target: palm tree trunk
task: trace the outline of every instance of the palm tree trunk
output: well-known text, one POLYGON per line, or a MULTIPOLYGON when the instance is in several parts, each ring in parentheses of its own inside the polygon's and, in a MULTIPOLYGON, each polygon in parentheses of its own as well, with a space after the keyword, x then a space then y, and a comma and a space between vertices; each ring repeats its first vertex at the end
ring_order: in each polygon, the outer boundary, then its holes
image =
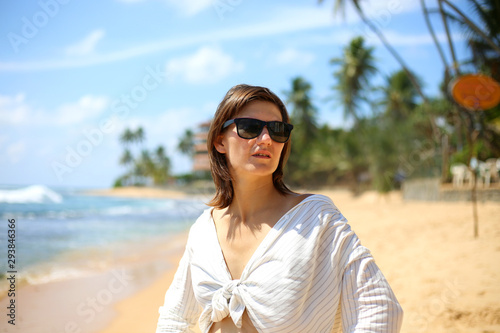
POLYGON ((435 44, 439 54, 445 67, 445 80, 447 83, 450 77, 449 68, 444 53, 438 41, 433 28, 429 19, 429 13, 425 4, 425 0, 420 0, 422 9, 424 14, 425 21, 431 35, 435 44))
POLYGON ((448 43, 453 62, 453 67, 458 75, 460 75, 459 65, 457 60, 456 57, 454 48, 447 21, 444 12, 442 4, 442 0, 438 0, 439 9, 442 19, 445 30, 447 37, 448 43))
POLYGON ((371 30, 376 34, 386 48, 402 67, 404 71, 405 71, 415 87, 418 93, 425 102, 427 102, 427 99, 423 93, 419 83, 411 72, 406 64, 402 58, 392 46, 388 42, 382 32, 366 17, 364 13, 360 8, 356 7, 358 12, 364 23, 368 25, 371 30))

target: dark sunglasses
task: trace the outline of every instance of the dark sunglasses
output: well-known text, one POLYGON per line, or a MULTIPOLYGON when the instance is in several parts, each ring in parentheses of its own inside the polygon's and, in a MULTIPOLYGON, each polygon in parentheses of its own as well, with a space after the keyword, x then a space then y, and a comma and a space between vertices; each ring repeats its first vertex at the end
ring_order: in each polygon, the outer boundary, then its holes
POLYGON ((268 122, 256 119, 250 118, 237 118, 226 121, 222 127, 224 129, 234 123, 236 124, 238 136, 244 139, 252 139, 258 137, 261 133, 264 127, 267 126, 269 134, 272 140, 280 143, 284 143, 288 141, 292 130, 293 129, 293 125, 280 121, 270 121, 268 122))

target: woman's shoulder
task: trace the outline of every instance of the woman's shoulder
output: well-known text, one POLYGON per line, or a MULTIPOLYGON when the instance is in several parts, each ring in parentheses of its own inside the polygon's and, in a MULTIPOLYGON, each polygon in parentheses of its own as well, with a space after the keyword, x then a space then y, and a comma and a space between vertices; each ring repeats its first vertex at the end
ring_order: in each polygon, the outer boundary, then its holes
POLYGON ((319 222, 321 224, 345 220, 343 216, 331 198, 328 196, 320 194, 314 194, 310 193, 304 195, 303 199, 290 211, 291 215, 296 218, 302 220, 307 217, 310 220, 319 222))
POLYGON ((299 206, 308 204, 309 205, 318 206, 322 206, 325 208, 331 207, 329 208, 337 209, 331 198, 325 195, 312 193, 304 193, 306 194, 299 194, 298 198, 297 196, 298 202, 295 206, 299 206))
POLYGON ((213 207, 208 207, 210 208, 206 208, 194 222, 191 226, 189 230, 189 232, 190 236, 202 233, 206 233, 212 222, 212 213, 213 207))

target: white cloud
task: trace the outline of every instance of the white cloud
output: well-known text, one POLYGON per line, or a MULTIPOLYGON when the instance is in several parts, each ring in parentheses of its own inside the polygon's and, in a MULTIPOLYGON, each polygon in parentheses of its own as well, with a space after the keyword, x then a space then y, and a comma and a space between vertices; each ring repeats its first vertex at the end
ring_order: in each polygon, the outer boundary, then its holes
POLYGON ((315 59, 315 55, 311 53, 298 50, 294 48, 287 48, 278 53, 274 57, 273 62, 279 65, 289 65, 302 66, 306 66, 312 63, 315 59))
POLYGON ((99 115, 108 107, 109 101, 107 97, 101 96, 85 95, 75 102, 63 104, 57 108, 55 113, 44 110, 35 110, 31 105, 27 103, 25 94, 19 93, 13 96, 4 95, 0 95, 0 117, 2 125, 33 125, 37 126, 48 125, 64 125, 80 123, 90 119, 96 118, 99 115))
POLYGON ((21 141, 12 144, 8 146, 6 150, 7 154, 8 157, 11 163, 14 164, 18 163, 24 154, 26 147, 25 143, 21 141))
POLYGON ((231 56, 225 53, 219 47, 210 47, 206 46, 201 48, 193 54, 188 56, 173 59, 167 62, 166 69, 168 74, 174 77, 179 76, 187 82, 196 84, 207 83, 215 83, 232 74, 240 72, 245 68, 242 62, 235 61, 231 56))
POLYGON ((1 118, 4 125, 18 125, 30 121, 30 107, 26 104, 25 100, 25 96, 22 92, 14 96, 0 95, 0 120, 1 118))
POLYGON ((65 53, 70 56, 81 56, 88 55, 93 53, 98 42, 104 37, 105 33, 103 29, 99 29, 93 31, 82 40, 65 48, 65 53))
POLYGON ((103 112, 107 107, 109 103, 108 98, 101 96, 86 95, 82 97, 76 102, 64 104, 57 109, 57 115, 55 118, 55 122, 60 125, 65 125, 72 124, 81 123, 89 119, 95 118, 103 112))

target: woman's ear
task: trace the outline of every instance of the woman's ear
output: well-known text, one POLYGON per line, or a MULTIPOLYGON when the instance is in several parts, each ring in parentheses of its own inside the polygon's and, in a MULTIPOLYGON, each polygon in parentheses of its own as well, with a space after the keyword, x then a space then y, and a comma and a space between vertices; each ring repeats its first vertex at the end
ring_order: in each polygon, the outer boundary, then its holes
POLYGON ((223 141, 224 136, 221 134, 215 139, 214 144, 214 145, 216 149, 219 153, 224 154, 226 153, 226 148, 223 141))

